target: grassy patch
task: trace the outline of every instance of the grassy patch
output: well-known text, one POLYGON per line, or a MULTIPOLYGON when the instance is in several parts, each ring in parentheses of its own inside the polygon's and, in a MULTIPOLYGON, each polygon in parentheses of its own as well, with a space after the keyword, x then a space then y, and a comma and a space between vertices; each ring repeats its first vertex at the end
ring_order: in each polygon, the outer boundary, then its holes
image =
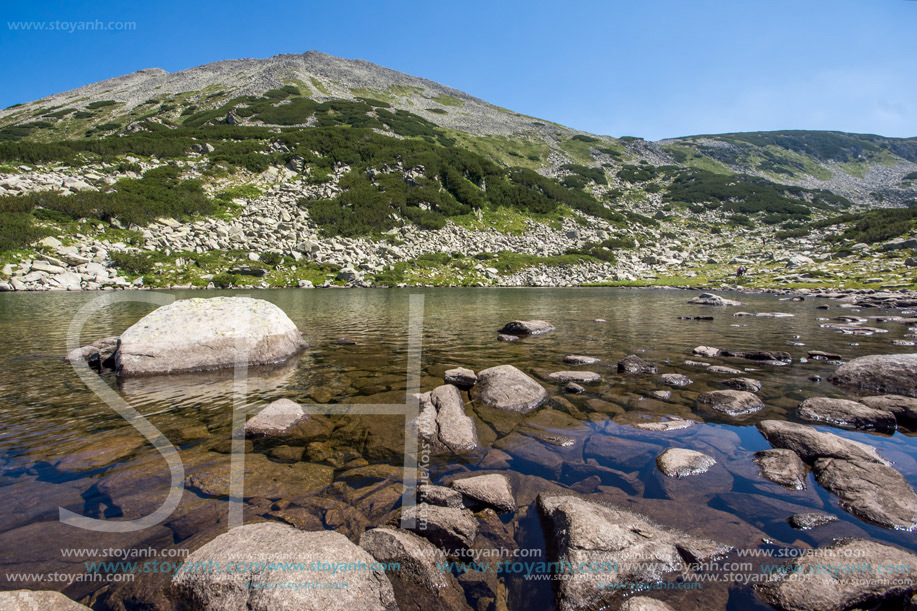
POLYGON ((327 96, 331 94, 330 90, 320 81, 314 77, 310 77, 310 81, 313 86, 317 90, 321 93, 327 96))
POLYGON ((431 98, 434 101, 445 106, 460 107, 464 107, 464 101, 456 97, 446 94, 440 94, 435 97, 431 98))

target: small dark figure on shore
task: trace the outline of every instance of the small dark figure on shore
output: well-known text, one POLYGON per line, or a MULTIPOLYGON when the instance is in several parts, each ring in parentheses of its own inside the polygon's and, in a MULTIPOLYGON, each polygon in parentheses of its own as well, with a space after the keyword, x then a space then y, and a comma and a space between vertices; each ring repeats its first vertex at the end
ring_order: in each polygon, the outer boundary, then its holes
POLYGON ((747 266, 741 265, 737 270, 737 278, 739 278, 743 277, 746 273, 748 269, 747 266))

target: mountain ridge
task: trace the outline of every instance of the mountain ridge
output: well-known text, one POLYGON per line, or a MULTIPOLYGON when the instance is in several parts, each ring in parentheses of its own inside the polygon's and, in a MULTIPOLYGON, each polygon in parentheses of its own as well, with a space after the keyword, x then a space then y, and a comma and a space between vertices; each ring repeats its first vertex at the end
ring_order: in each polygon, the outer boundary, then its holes
POLYGON ((224 60, 172 73, 149 68, 7 109, 0 114, 0 259, 12 289, 54 287, 58 278, 32 266, 37 260, 70 274, 68 288, 107 286, 78 268, 91 262, 107 268, 106 282, 117 276, 146 286, 238 284, 253 274, 255 285, 282 286, 303 282, 384 285, 419 283, 491 285, 658 282, 723 283, 723 267, 751 260, 761 269, 758 284, 913 285, 906 252, 881 250, 883 241, 917 235, 917 181, 917 140, 827 131, 787 131, 690 136, 651 142, 634 137, 598 136, 503 109, 456 89, 366 62, 312 52, 259 59, 224 60), (780 273, 787 265, 804 273, 780 273))

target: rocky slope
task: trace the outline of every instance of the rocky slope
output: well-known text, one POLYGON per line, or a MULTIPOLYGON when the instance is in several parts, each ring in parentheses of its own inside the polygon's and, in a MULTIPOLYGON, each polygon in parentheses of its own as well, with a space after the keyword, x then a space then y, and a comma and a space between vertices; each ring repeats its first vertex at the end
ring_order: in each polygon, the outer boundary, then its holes
POLYGON ((898 288, 917 286, 913 237, 917 235, 917 217, 901 207, 917 201, 917 141, 827 132, 784 132, 693 137, 656 142, 595 136, 501 109, 459 91, 364 62, 313 53, 224 61, 170 74, 158 69, 144 70, 0 111, 0 290, 70 290, 162 286, 493 285, 668 284, 714 286, 730 283, 737 264, 752 267, 741 283, 747 286, 898 288), (860 217, 873 207, 892 210, 884 216, 860 217))

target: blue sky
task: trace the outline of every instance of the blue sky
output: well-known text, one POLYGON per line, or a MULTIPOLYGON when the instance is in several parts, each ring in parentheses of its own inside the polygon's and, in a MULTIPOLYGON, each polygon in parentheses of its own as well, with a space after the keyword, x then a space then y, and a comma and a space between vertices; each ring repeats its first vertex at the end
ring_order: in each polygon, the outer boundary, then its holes
POLYGON ((155 67, 175 71, 218 60, 320 50, 335 55, 366 60, 454 87, 501 106, 594 133, 655 139, 693 134, 784 129, 827 129, 905 137, 917 135, 917 2, 905 0, 663 0, 579 2, 570 7, 554 1, 372 2, 155 2, 3 2, 0 24, 0 108, 144 68, 155 67), (14 31, 12 21, 75 22, 96 20, 134 22, 135 28, 127 31, 14 31))

